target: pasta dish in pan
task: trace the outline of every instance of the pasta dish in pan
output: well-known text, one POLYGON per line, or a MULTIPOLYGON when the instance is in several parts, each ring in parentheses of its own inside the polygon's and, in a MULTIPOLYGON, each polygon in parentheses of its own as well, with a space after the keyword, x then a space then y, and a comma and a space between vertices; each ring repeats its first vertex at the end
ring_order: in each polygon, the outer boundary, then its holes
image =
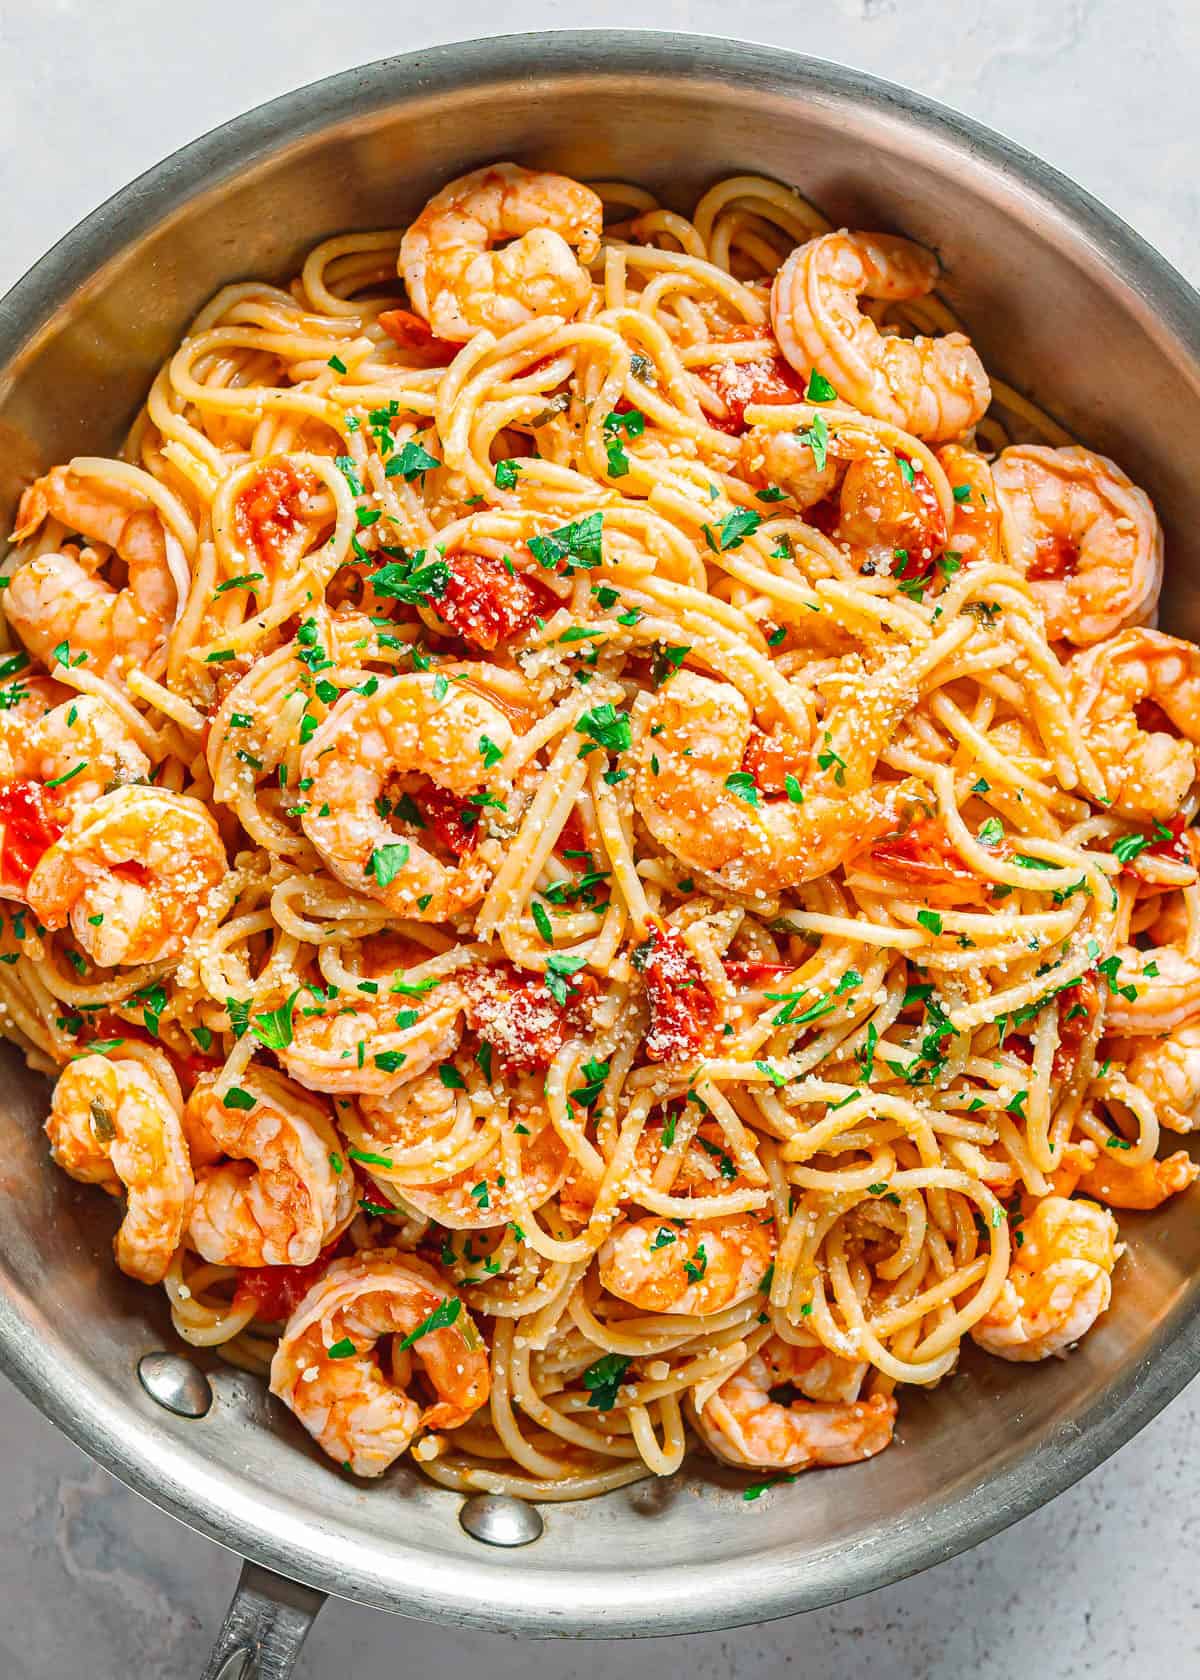
POLYGON ((899 1391, 952 1373, 965 1339, 1008 1361, 1063 1354, 1101 1318, 1120 1279, 1117 1210, 1154 1208, 1198 1175, 1159 1135, 1191 1131, 1200 1105, 1200 894, 1195 836, 1200 650, 1154 628, 1163 539, 1147 495, 987 372, 937 292, 937 259, 901 237, 834 229, 794 190, 748 175, 714 185, 686 218, 625 183, 592 185, 502 162, 445 185, 408 228, 326 239, 288 287, 240 280, 205 306, 158 377, 119 454, 59 464, 25 490, 0 595, 10 639, 0 672, 1 1027, 55 1083, 46 1131, 60 1167, 123 1198, 117 1264, 168 1293, 179 1335, 256 1371, 345 1470, 375 1477, 405 1454, 443 1485, 544 1499, 581 1498, 678 1467, 695 1438, 727 1463, 779 1475, 868 1458, 891 1443, 899 1391))

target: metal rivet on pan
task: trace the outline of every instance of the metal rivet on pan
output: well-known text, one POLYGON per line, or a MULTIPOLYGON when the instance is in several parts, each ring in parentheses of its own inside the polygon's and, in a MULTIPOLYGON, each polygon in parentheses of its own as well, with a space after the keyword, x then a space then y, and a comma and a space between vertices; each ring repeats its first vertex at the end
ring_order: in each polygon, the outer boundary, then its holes
POLYGON ((161 1351, 144 1355, 137 1366, 139 1379, 147 1394, 165 1408, 182 1417, 197 1418, 205 1416, 212 1405, 213 1395, 208 1376, 185 1357, 176 1353, 161 1351))
POLYGON ((493 1546, 519 1547, 537 1540, 543 1532, 543 1519, 536 1507, 522 1500, 502 1495, 480 1494, 468 1498, 460 1509, 459 1518, 463 1530, 479 1541, 493 1546))

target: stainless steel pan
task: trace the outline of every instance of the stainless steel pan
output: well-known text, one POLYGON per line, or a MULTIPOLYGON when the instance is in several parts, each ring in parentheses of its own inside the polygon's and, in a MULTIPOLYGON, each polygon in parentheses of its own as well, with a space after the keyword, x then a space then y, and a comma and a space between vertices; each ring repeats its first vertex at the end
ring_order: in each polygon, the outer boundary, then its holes
MULTIPOLYGON (((1200 501, 1192 455, 1200 427, 1200 313, 1195 295, 1168 265, 1098 203, 1027 154, 955 114, 863 75, 759 46, 679 35, 602 32, 516 37, 444 47, 348 72, 270 103, 189 146, 128 187, 62 240, 0 304, 0 520, 9 517, 23 478, 54 461, 115 442, 193 310, 230 278, 289 274, 306 248, 330 231, 402 222, 443 179, 497 156, 652 183, 683 206, 717 175, 747 168, 797 182, 840 221, 903 231, 939 250, 950 293, 990 366, 1053 409, 1088 442, 1115 455, 1153 495, 1168 530, 1167 624, 1200 635, 1200 501)), ((255 1382, 213 1361, 208 1415, 180 1416, 154 1401, 135 1375, 144 1354, 173 1346, 161 1296, 122 1280, 111 1260, 112 1207, 49 1168, 41 1130, 47 1090, 10 1055, 0 1102, 0 1355, 9 1374, 46 1414, 125 1482, 203 1533, 253 1560, 209 1672, 226 1680, 285 1675, 323 1591, 404 1613, 529 1634, 630 1635, 717 1628, 816 1607, 895 1580, 971 1545, 1040 1505, 1101 1461, 1161 1408, 1200 1367, 1200 1222, 1188 1197, 1147 1223, 1129 1215, 1114 1308, 1070 1360, 1035 1369, 974 1362, 934 1393, 905 1395, 899 1444, 880 1459, 745 1503, 734 1479, 711 1466, 580 1506, 546 1507, 544 1535, 520 1551, 489 1549, 459 1526, 459 1500, 402 1469, 370 1489, 337 1474, 255 1382)), ((189 1408, 170 1368, 157 1388, 189 1408)))

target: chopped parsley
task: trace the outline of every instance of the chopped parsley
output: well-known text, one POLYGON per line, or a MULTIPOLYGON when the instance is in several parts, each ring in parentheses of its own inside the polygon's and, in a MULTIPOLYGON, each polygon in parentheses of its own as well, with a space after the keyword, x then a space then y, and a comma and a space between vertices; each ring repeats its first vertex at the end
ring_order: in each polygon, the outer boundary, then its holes
POLYGON ((414 440, 409 440, 389 460, 385 468, 385 473, 388 478, 402 476, 407 482, 424 476, 427 472, 440 466, 441 462, 414 440))
POLYGON ((590 1059, 583 1063, 581 1071, 586 1083, 569 1093, 570 1100, 582 1107, 590 1108, 597 1102, 609 1074, 609 1062, 590 1059))
POLYGON ((1121 964, 1119 956, 1115 954, 1096 964, 1096 969, 1105 979, 1110 993, 1114 996, 1120 996, 1129 1001, 1135 1001, 1138 995, 1136 986, 1131 984, 1121 985, 1117 979, 1121 964))
POLYGON ((834 770, 834 782, 840 787, 845 785, 845 779, 846 761, 829 745, 831 737, 827 730, 825 737, 826 746, 817 756, 817 764, 824 772, 836 766, 834 770))
MULTIPOLYGON (((451 580, 451 567, 442 557, 425 564, 425 550, 417 550, 414 554, 399 560, 391 560, 370 575, 370 585, 378 596, 418 605, 441 599, 445 594, 451 580)), ((393 553, 404 551, 388 550, 393 553)))
POLYGON ((836 388, 821 374, 814 368, 810 368, 810 373, 805 393, 806 400, 815 403, 823 403, 835 401, 839 395, 836 388))
MULTIPOLYGON (((742 1497, 745 1502, 754 1502, 772 1488, 785 1484, 794 1483, 797 1479, 797 1473, 780 1473, 767 1480, 747 1486, 744 1490, 742 1497)), ((811 1313, 811 1306, 807 1306, 807 1311, 811 1313)))
MULTIPOLYGON (((821 995, 797 1014, 801 1001, 808 995, 806 991, 783 993, 765 992, 766 1001, 779 1002, 785 1006, 772 1017, 772 1025, 789 1025, 797 1027, 810 1025, 833 1011, 837 1006, 837 1000, 861 984, 861 975, 855 969, 849 969, 842 975, 832 993, 821 995)), ((786 1082, 771 1070, 768 1064, 759 1062, 756 1066, 767 1072, 775 1083, 781 1084, 786 1082)))
POLYGON ((397 1352, 404 1351, 426 1335, 454 1325, 460 1315, 462 1308, 461 1298, 455 1296, 448 1296, 436 1307, 430 1315, 396 1344, 395 1348, 397 1352))
POLYGON ((389 1157, 374 1153, 359 1150, 352 1147, 346 1150, 350 1158, 359 1162, 364 1165, 372 1165, 392 1169, 396 1163, 389 1157))
POLYGON ((732 772, 725 780, 724 786, 746 803, 753 807, 759 806, 759 791, 753 775, 745 771, 732 772))
POLYGON ((529 538, 527 545, 536 560, 547 569, 556 569, 561 566, 569 574, 574 567, 587 569, 599 566, 602 562, 602 538, 603 512, 597 511, 580 519, 543 535, 529 538))
POLYGON ((609 475, 614 478, 626 476, 631 468, 622 437, 630 439, 643 435, 645 427, 645 416, 641 411, 633 409, 625 413, 610 412, 603 421, 604 442, 609 475))
POLYGON ((762 523, 762 516, 752 509, 738 508, 730 512, 715 531, 706 523, 702 527, 707 545, 714 552, 719 553, 739 548, 746 537, 753 534, 762 523))
POLYGON ((1153 843, 1149 836, 1132 833, 1121 836, 1113 843, 1112 853, 1123 865, 1130 863, 1153 843))
POLYGON ((252 1031, 262 1044, 270 1049, 281 1050, 288 1047, 293 1042, 293 1010, 300 991, 296 990, 275 1010, 256 1015, 252 1024, 252 1031))
POLYGON ((342 472, 353 495, 360 496, 364 494, 364 488, 361 480, 358 475, 356 463, 350 455, 336 456, 334 464, 342 472))
POLYGON ((598 747, 613 752, 623 752, 631 746, 632 738, 630 719, 626 713, 618 710, 609 702, 604 702, 584 712, 575 725, 575 732, 588 738, 589 744, 580 747, 578 756, 582 758, 598 747))
POLYGON ((368 861, 366 873, 373 876, 379 887, 386 888, 394 880, 407 863, 410 853, 410 848, 406 842, 373 847, 368 861))
POLYGON ((611 1352, 599 1358, 584 1371, 582 1376, 583 1386, 592 1395, 588 1405, 600 1411, 610 1411, 616 1404, 619 1390, 631 1363, 630 1358, 611 1352))
POLYGON ((823 416, 816 415, 810 426, 798 429, 797 435, 801 443, 809 447, 813 457, 814 464, 818 472, 824 472, 827 462, 829 428, 823 416))
POLYGON ((546 986, 551 995, 560 1006, 565 1006, 568 1001, 569 995, 567 980, 586 965, 586 957, 551 951, 547 958, 546 967, 546 986))
POLYGON ((652 647, 651 681, 655 689, 661 687, 682 665, 687 655, 691 650, 690 646, 665 644, 660 642, 655 642, 652 647))

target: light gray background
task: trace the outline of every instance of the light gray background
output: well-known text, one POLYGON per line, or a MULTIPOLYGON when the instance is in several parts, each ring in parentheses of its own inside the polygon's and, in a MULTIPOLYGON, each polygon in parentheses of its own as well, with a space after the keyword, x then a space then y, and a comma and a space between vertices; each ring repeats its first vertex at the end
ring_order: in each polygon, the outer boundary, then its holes
MULTIPOLYGON (((1200 14, 1198 0, 814 0, 643 0, 632 12, 607 0, 519 0, 502 8, 472 0, 425 15, 401 0, 23 0, 0 0, 0 291, 75 221, 137 173, 200 132, 273 95, 357 62, 485 31, 501 16, 505 30, 614 25, 726 31, 827 56, 908 84, 1003 130, 1075 177, 1126 217, 1194 280, 1200 279, 1200 210, 1197 199, 1200 14)), ((398 1680, 407 1674, 486 1675, 488 1680, 675 1680, 794 1675, 800 1680, 1002 1680, 1119 1680, 1169 1665, 1174 1680, 1200 1672, 1200 1588, 1197 1584, 1200 1386, 1193 1386, 1133 1443, 1058 1502, 965 1557, 849 1605, 757 1629, 645 1645, 535 1644, 407 1622, 333 1602, 321 1615, 300 1667, 305 1680, 398 1680)), ((236 1561, 129 1494, 62 1439, 0 1378, 0 1675, 5 1680, 188 1680, 198 1673, 236 1576, 236 1561)))

